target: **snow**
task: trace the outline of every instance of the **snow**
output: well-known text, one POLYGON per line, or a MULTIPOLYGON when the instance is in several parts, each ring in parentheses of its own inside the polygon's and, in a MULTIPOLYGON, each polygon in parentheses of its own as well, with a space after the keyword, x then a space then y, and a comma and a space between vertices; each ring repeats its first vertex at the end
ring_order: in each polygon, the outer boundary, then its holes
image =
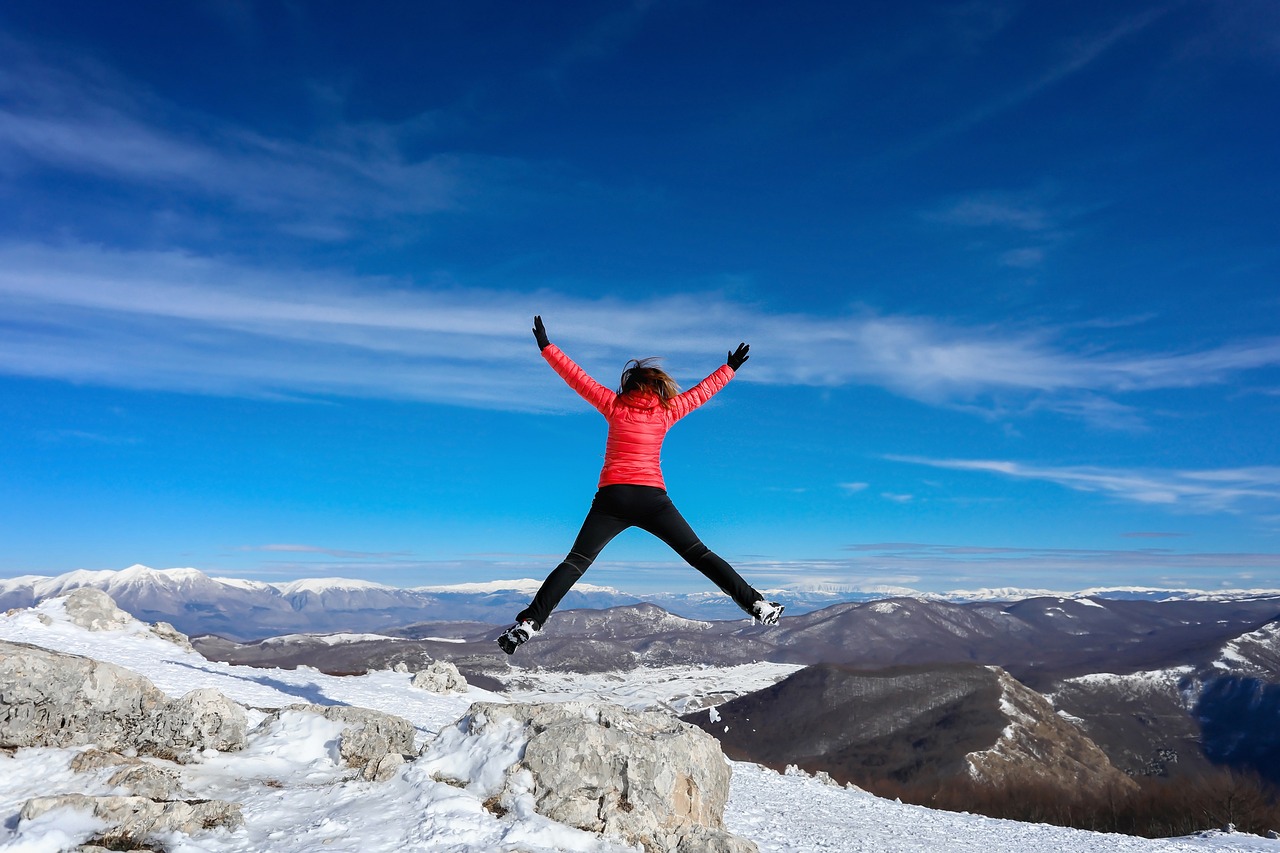
POLYGON ((901 604, 891 601, 879 602, 869 605, 869 609, 873 612, 884 615, 892 614, 899 610, 903 609, 901 604))
MULTIPOLYGON (((312 669, 257 669, 212 662, 161 639, 137 621, 120 630, 91 633, 70 624, 58 599, 0 617, 0 637, 113 662, 145 675, 171 697, 197 687, 214 687, 241 703, 258 708, 279 707, 301 701, 370 707, 404 716, 418 728, 420 743, 440 734, 424 758, 405 765, 389 782, 360 781, 335 756, 336 725, 314 715, 285 711, 269 729, 254 729, 247 749, 237 753, 206 753, 197 763, 175 768, 191 797, 227 799, 242 803, 245 825, 233 831, 213 830, 162 838, 165 849, 179 853, 301 853, 320 850, 383 853, 423 850, 481 853, 496 851, 619 853, 631 849, 535 815, 531 797, 523 794, 509 813, 500 817, 485 807, 486 793, 496 788, 495 774, 521 749, 523 736, 515 727, 489 726, 483 738, 461 738, 457 723, 474 701, 595 699, 675 708, 734 684, 767 683, 787 674, 781 668, 658 668, 613 676, 565 677, 530 671, 518 673, 528 684, 503 696, 472 688, 466 695, 439 695, 410 687, 408 673, 380 672, 348 677, 329 676, 312 669)), ((1152 840, 984 818, 906 805, 797 774, 781 774, 748 763, 732 762, 733 784, 725 818, 727 829, 755 841, 763 853, 822 851, 978 851, 990 853, 1054 850, 1068 853, 1185 853, 1229 851, 1278 853, 1280 844, 1255 836, 1217 833, 1180 839, 1152 840)), ((92 836, 95 822, 70 811, 19 824, 16 815, 27 798, 61 792, 112 793, 101 772, 72 773, 68 764, 79 748, 0 751, 0 850, 47 853, 70 848, 92 836)), ((254 711, 250 722, 260 722, 265 714, 254 711)))
MULTIPOLYGON (((365 633, 338 632, 331 634, 288 634, 267 638, 262 641, 260 645, 286 645, 303 641, 329 646, 370 641, 397 641, 408 642, 403 638, 393 637, 381 634, 365 633)), ((444 640, 448 642, 464 642, 466 641, 444 640)))
MULTIPOLYGON (((523 579, 462 583, 458 584, 414 587, 412 591, 434 593, 482 594, 504 592, 517 592, 525 594, 535 594, 544 582, 539 579, 523 578, 523 579)), ((581 593, 594 593, 621 594, 618 589, 582 582, 574 584, 574 590, 581 593)))
POLYGON ((336 590, 384 590, 393 591, 397 588, 366 580, 342 578, 317 578, 303 579, 281 584, 271 584, 283 594, 289 596, 306 592, 318 594, 336 590))
POLYGON ((729 667, 642 667, 624 672, 584 673, 515 670, 515 674, 508 680, 505 695, 513 702, 548 702, 593 699, 605 701, 634 710, 667 710, 680 716, 718 704, 740 695, 769 687, 803 667, 799 665, 760 662, 729 667))
MULTIPOLYGON (((321 594, 332 591, 380 591, 436 594, 487 595, 502 593, 533 594, 543 582, 539 579, 520 579, 400 588, 365 580, 337 578, 313 578, 274 583, 208 576, 196 568, 154 569, 138 563, 122 570, 78 570, 56 576, 26 575, 0 580, 0 595, 17 590, 29 590, 39 599, 79 586, 95 586, 109 591, 122 585, 141 586, 151 584, 161 587, 204 586, 259 592, 269 588, 286 595, 302 592, 321 594)), ((882 585, 859 586, 825 583, 792 585, 764 591, 772 597, 830 598, 830 602, 909 597, 927 600, 961 602, 1018 601, 1041 596, 1075 600, 1089 605, 1088 598, 1167 600, 1222 601, 1280 598, 1280 589, 1193 590, 1134 587, 1100 587, 1072 592, 1014 587, 924 592, 909 587, 882 585)), ((625 591, 581 582, 574 587, 580 593, 625 596, 625 591)), ((719 600, 720 592, 682 594, 688 602, 719 600)), ((826 606, 816 600, 814 606, 826 606)))

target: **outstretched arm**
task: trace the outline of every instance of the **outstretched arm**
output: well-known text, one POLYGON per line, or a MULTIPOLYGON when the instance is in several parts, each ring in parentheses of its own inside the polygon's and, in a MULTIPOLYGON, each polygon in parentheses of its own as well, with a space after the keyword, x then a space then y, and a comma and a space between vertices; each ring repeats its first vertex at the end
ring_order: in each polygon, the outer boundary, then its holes
POLYGON ((749 345, 740 342, 737 350, 729 353, 725 364, 697 385, 673 398, 671 410, 676 420, 680 419, 705 403, 713 396, 725 387, 748 358, 749 345))
POLYGON ((535 315, 533 331, 542 355, 561 378, 578 394, 600 412, 607 415, 611 409, 616 395, 592 378, 556 346, 549 342, 540 315, 535 315))

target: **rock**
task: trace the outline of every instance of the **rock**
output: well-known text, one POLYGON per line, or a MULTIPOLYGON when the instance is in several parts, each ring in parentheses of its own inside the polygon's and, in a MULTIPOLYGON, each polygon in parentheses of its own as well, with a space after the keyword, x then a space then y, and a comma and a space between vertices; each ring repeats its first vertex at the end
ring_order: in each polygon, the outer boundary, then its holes
POLYGON ((453 663, 446 661, 435 661, 429 665, 427 669, 417 672, 413 677, 411 682, 412 686, 433 692, 445 694, 456 692, 466 692, 468 688, 468 683, 453 663))
POLYGON ((154 716, 169 700, 147 678, 118 666, 75 655, 62 654, 31 645, 0 641, 0 745, 19 747, 47 746, 60 747, 94 744, 107 751, 121 751, 134 746, 154 716))
POLYGON ((151 625, 151 632, 161 638, 173 643, 183 649, 189 651, 195 651, 187 635, 177 630, 171 623, 163 621, 159 621, 151 625))
POLYGON ((307 704, 294 704, 270 713, 259 725, 259 729, 265 729, 277 722, 284 711, 298 711, 315 714, 345 724, 339 740, 339 753, 344 762, 355 769, 363 768, 371 762, 377 762, 388 754, 413 754, 415 731, 413 724, 404 718, 382 712, 351 706, 326 706, 307 704))
POLYGON ((70 763, 70 769, 76 772, 91 772, 106 768, 115 767, 115 771, 107 780, 107 784, 125 789, 132 795, 158 800, 180 799, 185 793, 177 777, 167 770, 147 763, 140 759, 92 748, 77 754, 70 763))
POLYGON ((131 766, 142 763, 140 759, 102 750, 95 748, 91 748, 77 754, 70 763, 69 768, 76 772, 89 772, 107 767, 131 766))
POLYGON ((148 836, 171 832, 193 833, 204 829, 219 828, 234 829, 244 824, 239 804, 218 800, 178 800, 163 802, 136 796, 88 796, 81 793, 35 798, 26 801, 19 815, 19 821, 29 821, 54 810, 68 808, 87 812, 108 826, 94 841, 109 849, 121 849, 127 846, 143 847, 148 836))
POLYGON ((240 751, 247 745, 247 718, 245 709, 215 689, 203 688, 191 691, 170 703, 164 711, 157 715, 154 730, 155 744, 150 754, 178 759, 188 753, 208 749, 222 751, 240 751))
POLYGON ((385 782, 390 780, 406 762, 404 754, 391 752, 386 754, 379 759, 366 763, 360 776, 367 781, 385 782))
POLYGON ((409 668, 406 662, 400 661, 395 664, 392 671, 399 673, 409 673, 409 668))
POLYGON ((64 605, 67 615, 74 624, 90 631, 116 630, 128 627, 134 619, 131 615, 117 607, 113 599, 103 591, 90 587, 82 587, 74 590, 66 595, 64 605))
POLYGON ((185 792, 176 776, 172 773, 158 767, 139 761, 138 763, 120 768, 108 778, 107 783, 113 786, 123 788, 131 795, 156 800, 178 800, 185 792))
POLYGON ((81 656, 61 653, 26 644, 0 641, 0 747, 66 747, 92 744, 110 753, 132 749, 147 755, 183 761, 205 749, 233 750, 244 748, 247 723, 244 709, 212 689, 196 690, 172 702, 145 677, 118 666, 81 656))
POLYGON ((613 705, 576 702, 542 704, 474 704, 455 728, 445 730, 419 760, 446 777, 469 762, 450 763, 450 755, 465 756, 479 745, 498 760, 511 762, 493 791, 480 790, 511 811, 528 797, 537 813, 578 828, 642 845, 647 853, 754 853, 756 845, 723 830, 723 811, 729 792, 731 770, 716 740, 695 727, 659 712, 633 712, 613 705))

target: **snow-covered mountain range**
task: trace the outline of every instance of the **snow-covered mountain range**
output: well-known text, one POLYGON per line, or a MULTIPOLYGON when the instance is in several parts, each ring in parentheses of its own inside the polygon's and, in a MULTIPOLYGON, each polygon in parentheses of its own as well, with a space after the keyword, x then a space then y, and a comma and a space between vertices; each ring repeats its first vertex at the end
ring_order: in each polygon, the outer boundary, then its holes
MULTIPOLYGON (((71 621, 60 599, 0 616, 0 640, 87 657, 138 672, 174 701, 194 689, 217 691, 249 710, 255 728, 240 751, 205 750, 185 763, 123 755, 124 766, 169 776, 193 803, 230 802, 243 816, 242 824, 165 833, 163 850, 214 853, 327 850, 372 853, 415 850, 621 853, 635 849, 552 821, 530 809, 499 810, 482 794, 481 776, 519 745, 499 737, 470 739, 468 752, 447 752, 450 737, 473 702, 505 703, 529 700, 518 691, 497 694, 472 687, 465 693, 440 695, 412 687, 410 673, 381 670, 354 676, 332 676, 310 669, 260 669, 210 661, 130 619, 92 632, 71 621), (302 697, 316 705, 366 708, 402 716, 413 726, 426 758, 402 764, 384 778, 367 779, 345 767, 335 744, 346 736, 324 718, 288 709, 302 697), (451 784, 429 771, 438 745, 457 768, 451 784)), ((872 850, 887 853, 926 850, 993 853, 1050 849, 1073 853, 1183 853, 1274 851, 1276 841, 1238 833, 1211 832, 1175 839, 1154 840, 1000 820, 906 805, 800 773, 777 773, 746 761, 735 761, 724 816, 725 829, 754 844, 762 853, 872 850)), ((97 820, 66 808, 40 816, 18 817, 31 798, 73 791, 91 796, 117 793, 118 766, 101 766, 111 756, 94 747, 76 745, 0 749, 0 848, 14 852, 73 849, 103 829, 97 820)), ((713 696, 741 682, 741 670, 688 667, 678 679, 671 670, 542 680, 527 672, 539 685, 537 702, 620 701, 637 708, 670 709, 678 695, 713 696)), ((770 674, 757 667, 751 678, 769 680, 770 674)))
MULTIPOLYGON (((126 610, 147 621, 167 620, 189 635, 214 634, 242 641, 295 632, 376 631, 418 622, 471 621, 493 624, 509 623, 541 584, 533 579, 405 588, 346 578, 315 578, 276 583, 210 576, 195 568, 154 569, 136 564, 123 570, 76 571, 52 577, 31 575, 0 580, 0 610, 33 605, 77 587, 88 586, 104 590, 126 610)), ((821 586, 770 590, 770 595, 786 602, 789 615, 798 615, 838 604, 901 597, 950 602, 1013 601, 1035 597, 1163 601, 1225 601, 1280 597, 1280 590, 1196 591, 1116 587, 1063 593, 1008 588, 931 594, 900 588, 857 589, 821 586)), ((729 620, 742 618, 741 612, 719 591, 638 595, 581 582, 565 597, 560 609, 600 609, 646 602, 690 619, 729 620)))

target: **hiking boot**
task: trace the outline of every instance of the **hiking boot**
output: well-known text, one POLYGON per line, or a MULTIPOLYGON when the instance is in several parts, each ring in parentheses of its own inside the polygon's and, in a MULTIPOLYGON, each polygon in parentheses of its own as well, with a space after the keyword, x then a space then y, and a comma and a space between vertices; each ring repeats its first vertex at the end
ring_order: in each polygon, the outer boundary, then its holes
POLYGON ((770 602, 760 599, 753 603, 751 610, 751 614, 754 619, 764 625, 777 625, 785 607, 777 602, 770 602))
POLYGON ((507 655, 513 654, 517 648, 538 633, 538 627, 531 621, 521 621, 511 627, 498 638, 497 643, 507 655))

